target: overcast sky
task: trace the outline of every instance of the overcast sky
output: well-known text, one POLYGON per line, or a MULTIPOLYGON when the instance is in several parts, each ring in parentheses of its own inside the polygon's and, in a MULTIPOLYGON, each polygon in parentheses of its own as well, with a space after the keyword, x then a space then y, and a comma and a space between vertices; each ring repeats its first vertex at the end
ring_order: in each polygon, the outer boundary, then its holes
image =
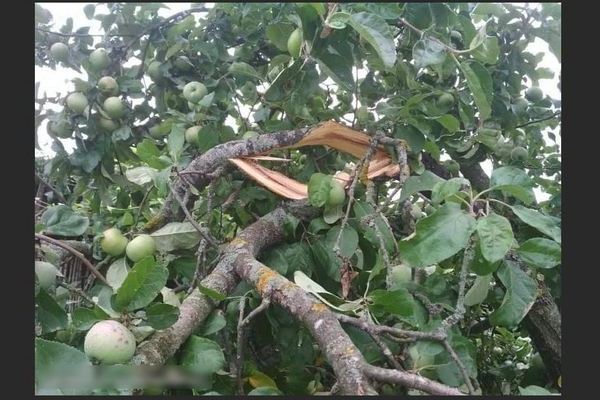
MULTIPOLYGON (((57 66, 56 70, 35 66, 35 81, 40 83, 39 94, 45 93, 49 96, 63 95, 73 90, 72 79, 79 76, 83 79, 88 78, 70 69, 57 66)), ((73 31, 83 26, 90 26, 90 34, 102 33, 99 21, 93 19, 89 21, 83 12, 83 8, 87 3, 38 3, 53 14, 54 29, 58 30, 66 21, 69 17, 73 19, 73 31)), ((561 99, 561 93, 557 86, 560 69, 560 64, 556 57, 548 50, 548 44, 537 38, 526 50, 534 54, 541 52, 544 53, 544 57, 537 67, 547 67, 556 73, 554 79, 544 79, 539 81, 540 88, 554 99, 561 99)), ((35 149, 35 156, 46 155, 51 156, 55 153, 50 148, 52 140, 46 132, 45 121, 38 130, 38 142, 42 150, 35 149)), ((164 3, 170 9, 159 9, 159 15, 168 16, 191 7, 191 3, 164 3)), ((96 14, 107 14, 108 10, 105 4, 96 4, 96 14)), ((62 139, 64 146, 68 150, 74 146, 74 141, 70 139, 62 139)), ((492 168, 491 162, 487 161, 481 164, 485 171, 489 174, 492 168)), ((535 190, 539 200, 547 198, 548 196, 535 190)), ((61 106, 50 107, 59 112, 61 106)), ((560 144, 560 136, 556 135, 558 144, 560 144)), ((248 110, 242 110, 245 116, 248 110)), ((533 8, 539 5, 532 5, 533 8)))

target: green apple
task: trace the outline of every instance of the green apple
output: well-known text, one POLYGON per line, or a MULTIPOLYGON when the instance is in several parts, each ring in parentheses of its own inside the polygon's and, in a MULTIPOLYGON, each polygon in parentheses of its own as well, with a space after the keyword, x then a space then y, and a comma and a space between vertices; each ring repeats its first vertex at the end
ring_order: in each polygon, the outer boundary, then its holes
POLYGON ((453 95, 449 93, 444 93, 439 96, 437 100, 438 106, 442 107, 443 108, 449 108, 453 105, 455 100, 453 95))
POLYGON ((517 115, 522 115, 526 113, 529 106, 529 102, 524 98, 520 97, 513 102, 512 108, 513 112, 517 115))
POLYGON ((207 89, 205 85, 197 81, 193 81, 186 84, 183 89, 183 95, 186 99, 188 101, 195 104, 199 102, 207 93, 207 89))
POLYGON ((107 115, 112 118, 116 119, 120 118, 125 115, 126 110, 125 106, 119 97, 110 97, 105 100, 103 104, 103 108, 107 115))
POLYGON ((329 195, 327 202, 327 205, 331 207, 340 205, 344 203, 346 195, 343 185, 337 179, 333 178, 331 184, 329 195))
POLYGON ((190 144, 197 144, 198 142, 198 136, 200 129, 201 131, 201 126, 192 126, 185 131, 185 141, 190 144))
POLYGON ((147 72, 151 79, 155 82, 157 82, 162 79, 163 76, 161 71, 160 68, 162 64, 160 62, 156 61, 152 61, 149 65, 147 69, 147 72))
POLYGON ((391 266, 386 278, 387 289, 391 291, 399 289, 402 287, 406 286, 406 284, 412 280, 412 269, 407 265, 402 263, 394 266, 391 266))
POLYGON ((88 106, 88 101, 86 97, 83 93, 79 92, 74 92, 67 96, 66 100, 66 104, 69 109, 76 114, 83 114, 88 106))
POLYGON ((510 154, 512 160, 517 161, 523 161, 527 159, 529 154, 527 150, 523 147, 519 146, 513 148, 510 154))
POLYGON ((89 61, 93 69, 97 70, 97 71, 105 69, 110 63, 110 59, 107 52, 104 48, 98 48, 91 53, 89 57, 89 61))
POLYGON ((135 352, 136 346, 136 341, 134 335, 125 326, 118 322, 113 320, 105 320, 96 323, 87 333, 84 340, 84 353, 91 359, 107 365, 120 364, 124 364, 131 360, 135 352))
POLYGON ((64 62, 67 61, 69 54, 69 47, 63 43, 59 42, 53 44, 50 48, 50 52, 52 56, 56 61, 60 61, 64 62))
POLYGON ((48 129, 54 134, 60 138, 71 138, 73 131, 73 127, 67 119, 61 119, 57 121, 50 121, 48 124, 48 129))
POLYGON ((362 106, 358 108, 356 114, 357 120, 360 122, 368 121, 369 116, 369 112, 367 108, 368 107, 362 106))
POLYGON ((126 251, 127 257, 133 261, 136 262, 148 256, 153 255, 156 250, 156 245, 153 238, 151 236, 146 234, 143 234, 138 236, 132 240, 127 244, 126 251))
POLYGON ((303 32, 301 28, 296 28, 291 34, 288 39, 287 44, 287 48, 290 55, 294 58, 298 58, 300 54, 303 40, 303 32))
POLYGON ((100 116, 98 120, 98 122, 99 126, 106 130, 110 132, 112 132, 121 126, 115 121, 111 119, 106 118, 102 116, 100 116))
POLYGON ((99 80, 97 85, 99 90, 104 94, 109 95, 116 95, 119 91, 119 86, 116 80, 112 77, 108 76, 104 76, 99 80))
POLYGON ((542 90, 537 86, 533 86, 529 88, 528 88, 525 93, 525 98, 530 101, 535 103, 543 99, 544 96, 542 90))
POLYGON ((59 273, 58 269, 52 264, 48 262, 44 261, 35 261, 35 274, 37 275, 40 287, 46 290, 50 289, 54 287, 56 282, 56 277, 59 273))
POLYGON ((453 30, 452 32, 451 30, 450 36, 451 40, 458 43, 462 43, 463 39, 463 37, 461 33, 457 31, 453 30))
POLYGON ((128 239, 124 236, 122 234, 120 230, 116 228, 111 228, 104 231, 100 243, 102 250, 108 254, 116 257, 121 255, 124 253, 128 243, 128 239))

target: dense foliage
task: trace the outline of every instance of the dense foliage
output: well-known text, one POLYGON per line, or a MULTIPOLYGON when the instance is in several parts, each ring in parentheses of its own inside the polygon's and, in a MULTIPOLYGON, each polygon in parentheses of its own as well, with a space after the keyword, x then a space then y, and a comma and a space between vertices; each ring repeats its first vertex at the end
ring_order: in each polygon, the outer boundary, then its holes
MULTIPOLYGON (((560 100, 551 98, 538 87, 539 80, 554 78, 555 72, 538 66, 545 53, 532 54, 527 46, 540 38, 560 62, 561 4, 526 5, 487 3, 216 3, 211 8, 195 2, 188 11, 165 18, 157 15, 167 5, 156 3, 105 3, 84 5, 87 18, 101 22, 102 35, 92 37, 87 26, 73 31, 73 19, 58 27, 49 11, 35 4, 35 64, 47 68, 66 67, 81 73, 73 82, 73 91, 50 97, 36 91, 36 139, 45 123, 54 156, 36 158, 36 241, 36 372, 55 371, 104 359, 121 361, 120 355, 102 353, 105 342, 94 342, 92 354, 84 349, 87 334, 97 321, 116 319, 125 333, 132 332, 138 344, 177 321, 180 305, 197 276, 206 276, 220 257, 187 220, 173 221, 157 230, 146 229, 163 206, 173 184, 191 161, 220 144, 313 125, 332 119, 371 134, 379 133, 407 144, 410 175, 398 193, 396 180, 360 178, 351 197, 328 178, 337 171, 351 170, 360 160, 323 146, 274 150, 272 156, 289 158, 290 162, 263 161, 270 168, 307 184, 310 202, 320 213, 308 222, 290 216, 285 224, 286 239, 258 255, 261 262, 320 297, 333 311, 366 318, 374 323, 429 333, 447 317, 458 314, 462 319, 449 330, 449 340, 480 394, 517 394, 559 392, 560 380, 536 341, 527 318, 544 285, 560 310, 561 204, 560 100), (106 281, 91 275, 83 263, 44 237, 79 247, 106 281), (491 177, 482 177, 481 162, 492 163, 491 177), (74 141, 74 149, 66 152, 63 141, 74 141), (548 196, 539 202, 534 188, 548 196), (464 301, 465 313, 455 307, 464 301), (344 217, 350 200, 349 219, 344 217)), ((312 394, 329 391, 337 379, 305 327, 275 303, 250 321, 245 348, 244 393, 312 394)), ((204 294, 222 302, 167 363, 200 370, 211 378, 194 389, 145 388, 166 394, 237 393, 235 375, 230 375, 235 356, 240 296, 249 295, 248 311, 261 303, 256 289, 244 281, 227 297, 201 288, 204 294)), ((284 200, 232 167, 192 195, 199 196, 190 209, 195 220, 221 243, 230 242, 243 229, 277 207, 284 200)), ((464 376, 443 346, 435 341, 400 342, 384 339, 405 369, 465 391, 464 376)), ((345 330, 370 364, 384 365, 388 360, 367 332, 345 324, 345 330)), ((379 393, 406 393, 402 387, 385 384, 377 386, 379 393)), ((397 149, 391 144, 384 148, 397 160, 397 149)), ((106 388, 94 393, 117 393, 106 388)))

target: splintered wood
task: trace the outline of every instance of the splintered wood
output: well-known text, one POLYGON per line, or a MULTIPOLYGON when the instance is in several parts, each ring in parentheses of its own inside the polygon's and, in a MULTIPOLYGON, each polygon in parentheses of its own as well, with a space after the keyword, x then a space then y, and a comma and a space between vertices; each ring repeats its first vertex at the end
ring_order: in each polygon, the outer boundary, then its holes
MULTIPOLYGON (((327 121, 310 130, 301 140, 292 146, 280 148, 295 148, 307 146, 320 145, 330 147, 342 152, 350 154, 357 158, 362 159, 369 147, 371 138, 364 133, 355 130, 333 121, 327 121)), ((263 160, 268 161, 290 161, 286 159, 261 155, 228 159, 243 172, 258 183, 274 193, 286 198, 296 200, 306 199, 308 195, 307 185, 290 178, 277 171, 273 171, 260 165, 257 161, 263 160)), ((397 177, 400 172, 400 166, 394 163, 391 157, 379 146, 372 158, 367 171, 367 178, 372 179, 384 175, 388 177, 397 177)), ((343 172, 338 172, 334 176, 346 186, 350 184, 350 174, 343 172)))

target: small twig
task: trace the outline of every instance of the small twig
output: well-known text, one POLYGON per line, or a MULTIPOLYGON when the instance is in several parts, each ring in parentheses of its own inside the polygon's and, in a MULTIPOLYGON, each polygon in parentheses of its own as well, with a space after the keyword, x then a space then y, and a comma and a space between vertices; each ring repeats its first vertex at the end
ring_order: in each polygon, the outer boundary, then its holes
POLYGON ((214 247, 218 247, 218 245, 214 239, 208 235, 200 225, 195 221, 193 217, 189 212, 183 201, 177 193, 173 186, 169 184, 169 187, 173 196, 177 201, 180 205, 185 215, 188 220, 201 235, 210 245, 214 247))
POLYGON ((448 395, 452 396, 465 394, 459 390, 416 374, 403 371, 381 368, 370 364, 366 364, 362 368, 365 374, 375 380, 384 382, 400 384, 410 388, 414 388, 435 395, 448 395))
POLYGON ((558 111, 549 116, 544 118, 532 121, 516 126, 515 129, 518 128, 520 128, 537 123, 552 119, 555 117, 560 115, 562 111, 558 111))
POLYGON ((243 348, 245 336, 245 330, 250 321, 257 315, 266 309, 267 309, 270 304, 270 300, 268 298, 264 298, 259 306, 253 310, 244 318, 245 305, 247 297, 244 295, 240 300, 239 314, 237 330, 237 345, 236 366, 236 378, 238 385, 238 391, 240 395, 244 394, 242 374, 243 370, 243 348))
POLYGON ((367 332, 380 349, 386 358, 390 366, 391 367, 398 370, 405 370, 395 357, 387 345, 380 336, 372 332, 367 332))
POLYGON ((475 394, 475 390, 473 386, 469 375, 464 364, 450 344, 447 339, 441 342, 457 365, 462 375, 469 392, 471 395, 475 394))
MULTIPOLYGON (((433 36, 429 35, 428 36, 429 38, 443 46, 444 48, 452 53, 457 54, 462 54, 471 52, 474 49, 458 50, 446 44, 440 40, 433 36)), ((400 22, 404 25, 408 27, 422 36, 423 36, 427 33, 426 32, 417 28, 404 19, 402 18, 398 18, 400 22)))
POLYGON ((206 264, 206 246, 207 242, 203 239, 201 239, 198 248, 196 252, 197 258, 197 262, 196 267, 192 281, 188 290, 186 294, 190 295, 196 287, 197 283, 203 279, 205 275, 204 267, 206 264))
POLYGON ((83 290, 65 282, 61 280, 57 280, 57 285, 62 287, 77 295, 86 301, 91 305, 95 305, 96 304, 83 290))
POLYGON ((101 273, 88 261, 84 255, 70 246, 59 240, 54 239, 44 235, 35 233, 35 238, 51 243, 64 249, 68 251, 75 256, 81 260, 82 262, 90 271, 92 273, 105 284, 110 287, 110 285, 101 273))
POLYGON ((64 204, 66 204, 67 203, 65 198, 64 198, 63 194, 56 189, 44 179, 36 172, 35 171, 35 175, 38 179, 41 182, 55 193, 60 201, 64 204))
POLYGON ((411 331, 382 325, 376 325, 365 320, 356 318, 341 314, 336 314, 336 316, 340 322, 351 324, 363 330, 368 333, 371 332, 379 334, 387 333, 398 338, 408 338, 420 340, 425 340, 442 341, 446 339, 447 335, 445 332, 438 329, 430 332, 411 331))
POLYGON ((155 188, 155 186, 151 186, 147 191, 139 204, 138 209, 134 223, 133 227, 137 226, 137 224, 141 215, 143 207, 146 201, 150 194, 155 188))
POLYGON ((459 288, 457 301, 454 313, 442 321, 442 327, 447 331, 451 327, 461 320, 465 312, 464 302, 466 281, 468 268, 474 256, 472 244, 471 240, 464 251, 461 269, 459 276, 459 288))

